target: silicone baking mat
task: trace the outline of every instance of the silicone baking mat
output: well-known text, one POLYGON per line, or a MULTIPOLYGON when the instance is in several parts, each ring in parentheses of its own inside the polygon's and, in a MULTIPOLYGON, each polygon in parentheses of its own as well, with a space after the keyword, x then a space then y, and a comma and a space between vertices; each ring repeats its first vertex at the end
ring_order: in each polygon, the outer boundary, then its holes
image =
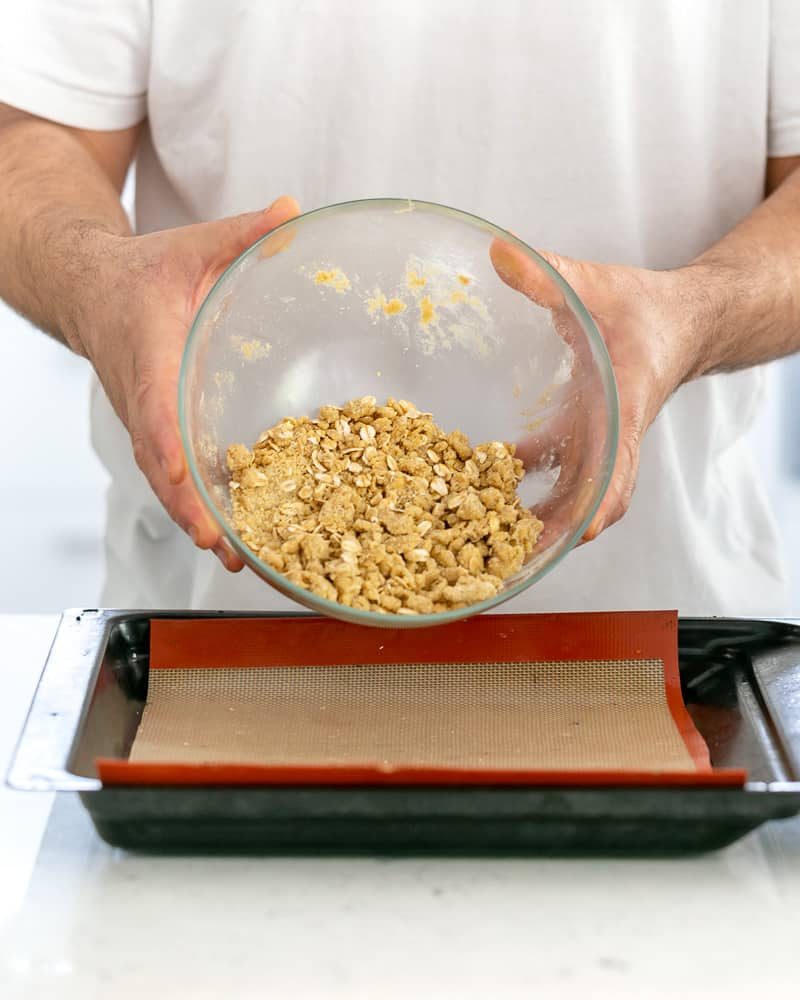
POLYGON ((707 749, 682 703, 677 658, 677 615, 673 612, 484 616, 438 628, 412 631, 365 629, 321 618, 160 619, 152 621, 148 699, 128 760, 99 760, 97 768, 104 783, 234 784, 361 783, 466 784, 742 784, 743 772, 713 770, 707 749))

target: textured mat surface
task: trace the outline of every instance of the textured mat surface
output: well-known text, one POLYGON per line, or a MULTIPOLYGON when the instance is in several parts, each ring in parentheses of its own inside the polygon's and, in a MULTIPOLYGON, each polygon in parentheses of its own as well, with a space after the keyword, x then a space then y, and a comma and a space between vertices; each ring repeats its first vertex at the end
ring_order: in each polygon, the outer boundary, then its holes
POLYGON ((579 770, 585 768, 691 770, 695 765, 669 710, 665 694, 664 665, 659 659, 640 660, 453 664, 444 663, 268 668, 202 668, 153 671, 146 709, 129 758, 132 762, 219 763, 362 766, 377 763, 406 767, 579 770))
POLYGON ((742 773, 713 771, 706 747, 682 704, 677 657, 677 617, 674 612, 484 616, 438 628, 412 631, 368 629, 311 617, 172 619, 152 620, 148 700, 128 758, 98 761, 99 772, 106 783, 472 783, 649 783, 741 783, 742 773))

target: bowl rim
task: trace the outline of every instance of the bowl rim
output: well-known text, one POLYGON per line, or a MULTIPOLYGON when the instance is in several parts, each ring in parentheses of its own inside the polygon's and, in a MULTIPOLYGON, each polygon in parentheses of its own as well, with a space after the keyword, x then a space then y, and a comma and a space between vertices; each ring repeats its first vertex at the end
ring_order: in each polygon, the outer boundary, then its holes
POLYGON ((567 281, 543 256, 514 234, 475 214, 436 202, 401 197, 376 197, 339 202, 309 210, 268 231, 233 259, 215 281, 194 316, 184 344, 178 380, 178 417, 181 440, 192 480, 205 506, 239 557, 255 572, 276 589, 298 603, 328 616, 357 624, 381 627, 428 627, 456 621, 491 610, 516 597, 550 572, 573 550, 584 534, 607 492, 614 471, 619 441, 619 398, 614 369, 604 340, 592 316, 567 281), (211 497, 199 473, 189 435, 186 414, 186 385, 194 344, 211 303, 230 274, 266 240, 285 229, 304 224, 314 217, 350 209, 368 207, 412 211, 419 209, 473 224, 519 249, 534 261, 557 284, 598 356, 606 362, 598 367, 607 402, 607 431, 611 444, 608 464, 595 498, 586 514, 558 555, 529 576, 493 597, 461 608, 427 614, 402 615, 357 609, 323 597, 290 582, 286 576, 265 563, 245 545, 211 497))

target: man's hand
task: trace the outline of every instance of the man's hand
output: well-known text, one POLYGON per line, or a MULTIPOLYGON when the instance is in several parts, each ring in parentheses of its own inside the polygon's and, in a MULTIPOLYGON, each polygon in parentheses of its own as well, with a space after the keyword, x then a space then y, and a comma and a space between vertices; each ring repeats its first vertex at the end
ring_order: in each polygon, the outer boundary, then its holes
MULTIPOLYGON (((612 361, 620 399, 620 432, 618 453, 609 488, 583 539, 591 540, 625 514, 634 491, 643 436, 667 400, 682 383, 709 373, 732 371, 780 358, 800 349, 800 156, 769 159, 766 166, 765 191, 768 197, 721 240, 684 267, 668 271, 589 263, 539 252, 575 291, 596 321, 612 361)), ((555 286, 517 247, 497 239, 490 250, 494 266, 503 281, 553 312, 555 327, 569 342, 571 319, 555 286)), ((591 446, 561 427, 555 436, 568 440, 566 451, 560 455, 560 477, 569 479, 571 465, 569 454, 591 446)), ((547 451, 547 442, 532 440, 520 447, 522 460, 534 461, 537 448, 540 454, 547 451)), ((562 530, 556 521, 547 526, 548 510, 543 511, 546 532, 562 530)))
POLYGON ((128 429, 137 462, 172 518, 203 548, 212 548, 228 570, 243 566, 224 540, 188 478, 177 425, 177 385, 182 352, 192 319, 216 279, 236 256, 267 232, 298 214, 297 202, 283 196, 265 211, 134 237, 118 197, 136 150, 141 124, 115 132, 91 132, 59 125, 0 104, 0 267, 0 294, 20 313, 91 361, 116 411, 128 429))
POLYGON ((85 267, 89 280, 78 295, 70 297, 68 312, 60 316, 60 327, 70 347, 91 361, 115 410, 130 433, 135 460, 171 517, 203 549, 211 548, 228 570, 237 571, 243 566, 220 533, 188 476, 178 428, 177 387, 183 348, 193 318, 208 291, 229 263, 259 237, 298 214, 299 208, 293 198, 281 197, 265 211, 139 236, 117 236, 96 231, 83 238, 83 251, 91 256, 91 266, 85 267))
MULTIPOLYGON (((662 272, 581 262, 543 252, 542 256, 567 281, 591 313, 603 337, 614 368, 620 400, 620 431, 617 458, 608 490, 583 539, 591 540, 619 519, 628 509, 635 485, 643 436, 672 392, 698 370, 700 337, 696 328, 703 301, 701 269, 689 268, 662 272)), ((555 284, 517 248, 498 240, 492 247, 492 261, 501 279, 553 313, 555 327, 574 348, 579 342, 574 335, 574 323, 555 284)), ((577 453, 591 443, 575 440, 573 428, 560 428, 556 436, 565 440, 564 450, 557 456, 564 485, 568 486, 571 470, 578 466, 577 453), (576 461, 570 463, 569 454, 576 454, 576 461)), ((536 453, 546 451, 542 443, 532 439, 519 445, 520 456, 527 462, 536 460, 536 453)), ((550 511, 540 512, 546 524, 550 511)), ((552 438, 553 427, 545 432, 552 438)))

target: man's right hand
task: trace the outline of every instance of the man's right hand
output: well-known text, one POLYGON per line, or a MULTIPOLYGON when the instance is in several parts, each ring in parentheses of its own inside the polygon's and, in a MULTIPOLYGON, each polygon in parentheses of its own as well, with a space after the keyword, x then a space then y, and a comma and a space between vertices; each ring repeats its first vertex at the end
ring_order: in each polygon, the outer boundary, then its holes
POLYGON ((296 200, 284 195, 263 211, 141 236, 120 236, 97 231, 83 234, 82 243, 91 260, 86 269, 87 286, 70 299, 69 314, 61 317, 61 328, 71 349, 90 359, 111 402, 129 432, 136 462, 173 520, 191 536, 198 548, 212 549, 226 568, 237 572, 243 565, 224 539, 188 476, 180 438, 177 409, 177 387, 183 349, 192 320, 207 293, 229 263, 261 236, 300 213, 296 200))
POLYGON ((17 311, 91 361, 116 411, 128 429, 137 462, 169 514, 203 548, 212 548, 228 570, 243 566, 221 535, 189 478, 178 432, 177 387, 183 348, 193 318, 208 291, 227 265, 258 238, 300 213, 294 198, 282 197, 264 211, 140 236, 133 236, 119 197, 134 156, 144 123, 115 131, 90 131, 56 123, 0 103, 0 295, 17 311))

